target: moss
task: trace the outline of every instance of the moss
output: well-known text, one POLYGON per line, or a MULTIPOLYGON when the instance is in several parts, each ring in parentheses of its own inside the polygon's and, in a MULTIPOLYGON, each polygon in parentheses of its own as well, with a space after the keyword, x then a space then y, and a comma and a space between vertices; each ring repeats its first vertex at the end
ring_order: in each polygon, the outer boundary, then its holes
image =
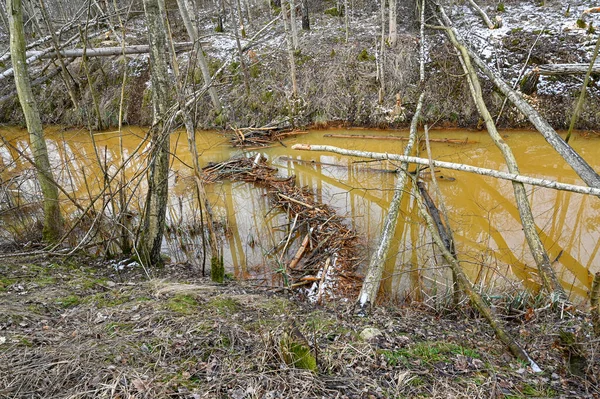
POLYGON ((359 54, 357 58, 358 60, 362 62, 367 61, 375 61, 375 56, 369 54, 367 50, 365 49, 363 49, 359 54))
POLYGON ((497 11, 500 12, 505 12, 505 6, 503 2, 500 2, 497 6, 497 11))
POLYGON ((384 357, 390 366, 395 366, 399 364, 408 364, 411 359, 418 359, 425 363, 447 362, 452 355, 461 355, 473 358, 480 358, 481 356, 474 350, 455 344, 443 342, 419 342, 407 349, 393 350, 384 350, 380 352, 384 357))
POLYGON ((588 26, 587 33, 591 35, 595 33, 596 31, 596 30, 593 26, 592 22, 590 22, 588 26))
POLYGON ((585 21, 581 19, 577 19, 576 24, 578 28, 585 29, 587 25, 585 21))
POLYGON ((168 309, 176 313, 187 315, 197 313, 198 309, 198 303, 195 297, 191 295, 183 294, 178 294, 168 300, 166 305, 168 309))
POLYGON ((64 308, 67 308, 76 306, 80 304, 81 303, 81 299, 79 296, 75 295, 70 295, 65 297, 59 298, 56 299, 55 303, 60 306, 64 308))
POLYGON ((340 17, 344 15, 343 11, 343 7, 340 11, 337 7, 331 7, 333 8, 326 9, 324 12, 325 15, 328 15, 334 17, 340 17))
POLYGON ((0 292, 6 291, 8 288, 10 286, 16 282, 17 280, 5 277, 0 277, 0 292))
POLYGON ((226 297, 217 297, 208 302, 206 305, 207 308, 216 310, 219 313, 231 313, 235 312, 240 308, 240 304, 234 299, 226 297))
POLYGON ((225 272, 223 259, 222 255, 220 256, 213 256, 211 259, 211 280, 218 283, 224 283, 224 278, 225 272))
POLYGON ((289 366, 301 369, 309 370, 316 373, 318 370, 316 359, 312 354, 310 348, 306 343, 300 342, 290 335, 284 334, 280 342, 283 359, 289 366))
POLYGON ((251 65, 249 69, 250 75, 253 78, 257 78, 259 77, 261 72, 261 68, 259 64, 258 63, 254 63, 256 64, 251 65))

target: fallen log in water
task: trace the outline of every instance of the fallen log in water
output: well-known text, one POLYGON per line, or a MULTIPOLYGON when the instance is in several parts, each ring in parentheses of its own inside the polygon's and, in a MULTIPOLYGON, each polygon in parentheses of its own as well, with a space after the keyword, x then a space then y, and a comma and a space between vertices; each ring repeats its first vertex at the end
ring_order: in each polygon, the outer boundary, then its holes
POLYGON ((343 155, 382 160, 388 160, 412 163, 416 164, 445 169, 449 169, 482 175, 512 181, 553 189, 591 195, 600 196, 600 188, 587 187, 557 182, 552 180, 530 177, 518 174, 514 174, 485 168, 476 167, 471 165, 435 160, 430 162, 429 159, 395 154, 350 150, 332 146, 323 145, 295 144, 291 149, 298 150, 331 152, 343 155))
MULTIPOLYGON (((364 139, 385 140, 409 141, 410 137, 390 136, 363 135, 363 134, 326 134, 322 137, 334 138, 355 139, 364 139)), ((431 139, 428 141, 437 143, 458 144, 475 144, 479 141, 471 141, 467 139, 462 140, 460 139, 453 139, 443 138, 441 139, 431 139)))

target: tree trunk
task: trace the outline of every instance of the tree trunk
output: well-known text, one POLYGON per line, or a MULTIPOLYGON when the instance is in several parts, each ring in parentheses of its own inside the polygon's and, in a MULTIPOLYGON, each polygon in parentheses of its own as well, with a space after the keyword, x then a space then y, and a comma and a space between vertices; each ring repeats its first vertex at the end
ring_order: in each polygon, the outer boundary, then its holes
POLYGON ((298 95, 297 83, 296 76, 295 61, 293 48, 292 41, 290 37, 290 33, 288 28, 287 11, 287 0, 283 0, 282 3, 282 15, 284 24, 284 28, 288 50, 288 56, 290 64, 290 75, 292 83, 292 94, 295 99, 298 95))
POLYGON ((581 63, 582 64, 548 64, 536 66, 540 75, 552 76, 569 75, 581 75, 586 74, 591 66, 591 74, 600 74, 600 63, 585 64, 581 63))
POLYGON ((290 24, 292 37, 293 49, 297 50, 299 46, 297 27, 296 18, 296 9, 295 0, 288 0, 288 3, 290 7, 290 24))
POLYGON ((595 275, 590 293, 590 301, 591 307, 590 311, 592 316, 592 321, 593 325, 594 333, 596 337, 600 337, 600 272, 597 272, 595 275))
POLYGON ((190 15, 195 15, 194 9, 189 7, 193 6, 187 0, 177 0, 179 10, 185 25, 189 37, 194 44, 195 48, 194 54, 196 54, 198 62, 203 78, 205 86, 208 86, 208 91, 212 102, 216 112, 220 114, 222 109, 221 107, 221 103, 215 88, 211 86, 211 78, 206 58, 204 55, 202 47, 199 41, 198 33, 196 25, 194 22, 195 18, 190 17, 190 15))
POLYGON ((25 54, 25 38, 23 24, 22 0, 7 0, 7 8, 9 12, 10 42, 10 51, 15 73, 14 78, 19 100, 25 117, 38 177, 43 196, 44 217, 43 240, 49 242, 54 242, 59 239, 62 225, 58 199, 58 189, 53 178, 39 112, 32 91, 26 65, 25 54))
MULTIPOLYGON (((242 46, 241 45, 238 29, 235 25, 236 23, 240 24, 240 21, 235 21, 236 17, 236 12, 232 8, 232 23, 235 27, 233 29, 237 47, 238 51, 238 55, 243 75, 244 79, 244 82, 247 94, 250 94, 250 77, 246 63, 244 59, 242 46)), ((240 16, 239 13, 238 11, 238 16, 240 16)))
MULTIPOLYGON (((401 203, 408 179, 408 175, 407 170, 408 166, 408 162, 402 162, 400 168, 401 172, 396 183, 393 197, 385 217, 381 235, 380 234, 375 252, 371 256, 368 267, 358 300, 359 314, 365 315, 369 308, 374 304, 380 284, 393 235, 396 228, 401 203)), ((419 97, 414 115, 411 122, 409 140, 404 150, 404 156, 409 156, 417 140, 417 127, 424 98, 424 92, 422 92, 419 97)), ((425 58, 424 51, 424 42, 420 49, 420 83, 424 84, 424 62, 425 58)), ((421 41, 424 41, 424 11, 421 14, 421 41)))
POLYGON ((379 104, 383 104, 385 96, 385 56, 386 50, 385 37, 386 39, 385 32, 386 19, 385 14, 385 6, 386 2, 385 0, 381 0, 381 41, 380 45, 381 49, 380 54, 380 61, 379 63, 380 69, 379 73, 380 87, 378 95, 379 99, 379 104))
POLYGON ((596 172, 573 148, 568 145, 531 105, 526 102, 522 97, 491 70, 479 56, 461 42, 452 26, 451 21, 440 6, 439 10, 447 26, 452 29, 457 39, 467 50, 469 55, 475 64, 498 88, 530 121, 545 138, 548 143, 554 148, 573 169, 585 183, 591 187, 600 188, 600 176, 596 172))
POLYGON ((152 150, 149 162, 148 190, 143 221, 143 227, 138 246, 142 262, 147 265, 157 265, 162 263, 160 252, 165 222, 168 196, 169 146, 169 131, 166 123, 167 111, 169 107, 169 89, 172 85, 169 78, 167 62, 167 52, 163 12, 164 6, 163 0, 143 0, 144 9, 148 31, 148 35, 150 47, 150 56, 153 110, 153 124, 151 131, 152 150))
POLYGON ((439 233, 435 228, 434 223, 423 202, 418 190, 414 189, 415 193, 416 202, 431 234, 434 241, 455 273, 461 290, 469 297, 471 303, 488 322, 495 332, 497 337, 508 347, 513 355, 520 359, 529 363, 532 370, 536 373, 543 372, 535 362, 519 345, 516 340, 505 331, 500 321, 493 313, 491 309, 485 302, 479 293, 475 291, 472 284, 464 272, 458 260, 446 247, 439 233))
POLYGON ((348 0, 344 0, 344 12, 345 32, 345 42, 348 43, 349 39, 349 9, 348 0))
MULTIPOLYGON (((526 239, 533 257, 536 263, 543 286, 552 296, 557 296, 565 301, 566 295, 551 265, 549 257, 537 232, 533 215, 524 185, 513 181, 513 187, 517 206, 526 239)), ((447 29, 446 31, 452 43, 459 51, 463 68, 468 80, 471 93, 479 113, 484 120, 490 136, 503 155, 510 173, 519 174, 516 159, 510 148, 498 132, 491 116, 484 102, 478 76, 471 64, 466 48, 459 43, 451 30, 447 29)))
POLYGON ((305 30, 310 30, 310 18, 309 11, 308 0, 301 0, 302 18, 302 29, 305 30))
POLYGON ((389 37, 388 37, 390 45, 395 45, 397 38, 397 0, 388 0, 389 8, 389 37))
POLYGON ((411 163, 432 167, 459 171, 497 178, 504 180, 519 182, 530 185, 552 189, 589 195, 600 196, 600 188, 588 187, 556 182, 551 180, 536 178, 468 165, 436 160, 429 161, 429 159, 411 156, 407 156, 389 153, 383 153, 352 150, 326 145, 296 144, 290 147, 295 150, 310 151, 317 151, 330 152, 343 155, 361 157, 379 160, 387 160, 411 163))
POLYGON ((479 14, 489 29, 494 29, 495 27, 494 23, 493 23, 483 9, 479 6, 477 4, 474 0, 468 0, 468 1, 474 10, 475 9, 479 14))

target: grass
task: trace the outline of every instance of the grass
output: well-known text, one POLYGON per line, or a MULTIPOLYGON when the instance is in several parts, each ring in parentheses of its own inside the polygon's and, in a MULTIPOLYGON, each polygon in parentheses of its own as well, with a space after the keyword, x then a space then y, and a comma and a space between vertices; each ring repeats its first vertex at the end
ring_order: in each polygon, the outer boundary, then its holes
POLYGON ((461 355, 473 358, 479 359, 480 355, 474 350, 456 344, 444 342, 420 342, 407 349, 393 350, 384 350, 380 352, 390 366, 395 366, 401 364, 407 365, 414 360, 419 360, 428 364, 439 362, 446 362, 450 361, 453 355, 461 355))
POLYGON ((74 307, 80 304, 81 303, 81 299, 79 296, 75 295, 68 295, 68 296, 57 298, 55 302, 58 305, 63 308, 67 308, 74 307))
POLYGON ((197 300, 194 296, 187 294, 177 294, 167 300, 166 307, 173 312, 184 315, 189 315, 194 313, 198 313, 199 309, 198 308, 199 305, 197 300))
POLYGON ((209 301, 206 305, 207 308, 215 310, 217 313, 222 314, 229 313, 233 313, 239 310, 240 306, 239 302, 232 298, 224 297, 218 297, 209 301))

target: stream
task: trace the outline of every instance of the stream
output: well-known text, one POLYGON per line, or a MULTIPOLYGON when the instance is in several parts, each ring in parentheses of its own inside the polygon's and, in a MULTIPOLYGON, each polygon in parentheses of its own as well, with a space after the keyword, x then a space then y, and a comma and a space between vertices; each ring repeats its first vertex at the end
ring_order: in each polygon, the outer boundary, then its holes
MULTIPOLYGON (((196 136, 201 166, 239 156, 255 157, 259 151, 284 176, 296 175, 298 185, 309 187, 317 200, 332 206, 358 235, 364 258, 356 261, 364 267, 375 245, 393 192, 396 165, 389 162, 374 162, 327 153, 294 151, 290 147, 296 143, 323 144, 364 151, 402 153, 408 131, 374 131, 353 129, 314 131, 291 137, 268 148, 242 150, 231 146, 228 138, 216 132, 198 132, 196 136), (348 135, 382 136, 386 139, 349 138, 348 135)), ((510 182, 463 172, 438 170, 436 174, 462 264, 474 283, 490 293, 539 287, 536 269, 523 234, 510 182)), ((92 136, 85 130, 72 130, 54 126, 46 129, 50 158, 59 184, 84 206, 116 172, 110 187, 125 185, 124 195, 134 220, 144 203, 145 180, 143 174, 148 143, 143 141, 146 129, 126 126, 122 132, 97 133, 92 136), (123 159, 129 159, 123 174, 117 173, 123 159)), ((281 253, 274 251, 287 239, 290 220, 270 203, 264 189, 242 182, 219 182, 205 186, 221 236, 226 269, 237 278, 249 279, 259 284, 280 284, 281 253)), ((599 247, 600 201, 590 196, 526 186, 539 232, 560 279, 575 302, 585 299, 594 273, 600 270, 599 247)), ((409 195, 405 195, 397 228, 387 262, 382 288, 391 296, 422 298, 450 289, 450 275, 436 251, 432 251, 432 241, 409 195)), ((170 178, 171 191, 164 251, 174 262, 189 262, 198 266, 202 263, 201 218, 195 198, 194 183, 190 167, 192 163, 185 132, 177 132, 171 135, 172 163, 170 178)), ((11 146, 0 144, 0 239, 10 239, 19 223, 26 224, 27 209, 34 213, 37 197, 33 169, 19 152, 29 154, 27 131, 16 128, 0 128, 0 134, 11 146)), ((430 132, 432 152, 435 159, 506 171, 503 158, 485 132, 458 130, 435 130, 430 132)), ((574 184, 585 185, 536 131, 503 131, 502 135, 515 154, 522 174, 574 184)), ((570 143, 593 168, 600 171, 600 138, 580 133, 570 143)), ((78 210, 65 198, 63 205, 64 213, 76 218, 78 210)), ((300 243, 294 239, 283 259, 291 259, 300 243)), ((440 204, 430 183, 430 175, 427 169, 422 174, 436 203, 440 204)), ((108 213, 116 204, 107 199, 97 203, 108 213)), ((427 157, 422 144, 419 156, 427 157)))

